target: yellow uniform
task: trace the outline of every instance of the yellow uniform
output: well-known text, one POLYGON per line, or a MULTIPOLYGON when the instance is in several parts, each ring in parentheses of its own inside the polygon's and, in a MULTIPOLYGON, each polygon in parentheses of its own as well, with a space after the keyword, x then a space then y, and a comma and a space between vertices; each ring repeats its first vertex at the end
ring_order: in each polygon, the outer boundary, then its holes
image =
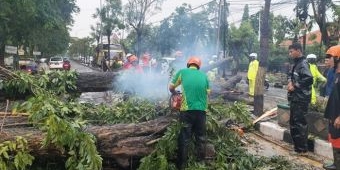
POLYGON ((315 87, 314 87, 317 83, 318 81, 325 82, 326 82, 327 79, 320 73, 316 65, 314 64, 309 64, 310 66, 310 70, 313 77, 312 93, 311 100, 311 104, 316 104, 316 94, 315 87))
POLYGON ((255 86, 256 77, 259 65, 259 64, 258 60, 254 60, 252 61, 251 61, 249 65, 248 72, 247 76, 249 81, 249 95, 254 96, 255 86))

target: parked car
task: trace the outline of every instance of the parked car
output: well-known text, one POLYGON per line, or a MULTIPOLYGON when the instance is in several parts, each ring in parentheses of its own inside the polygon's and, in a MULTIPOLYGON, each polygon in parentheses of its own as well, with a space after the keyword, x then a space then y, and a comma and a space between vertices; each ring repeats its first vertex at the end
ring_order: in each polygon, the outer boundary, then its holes
POLYGON ((26 65, 21 65, 20 68, 21 70, 26 72, 30 74, 36 74, 38 71, 38 65, 33 61, 31 61, 25 64, 26 65))
POLYGON ((52 69, 63 69, 63 65, 64 61, 63 57, 51 57, 49 61, 49 68, 52 69))

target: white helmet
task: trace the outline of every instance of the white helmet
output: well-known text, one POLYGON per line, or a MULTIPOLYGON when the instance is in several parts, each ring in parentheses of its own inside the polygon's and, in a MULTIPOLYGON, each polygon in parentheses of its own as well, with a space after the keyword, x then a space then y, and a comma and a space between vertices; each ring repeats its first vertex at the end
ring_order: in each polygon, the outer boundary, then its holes
POLYGON ((251 57, 255 57, 253 58, 257 59, 257 53, 252 53, 248 56, 251 57))
POLYGON ((133 55, 130 53, 129 52, 126 56, 127 59, 129 57, 133 55))
POLYGON ((314 54, 308 54, 306 58, 309 59, 317 59, 317 56, 314 54))

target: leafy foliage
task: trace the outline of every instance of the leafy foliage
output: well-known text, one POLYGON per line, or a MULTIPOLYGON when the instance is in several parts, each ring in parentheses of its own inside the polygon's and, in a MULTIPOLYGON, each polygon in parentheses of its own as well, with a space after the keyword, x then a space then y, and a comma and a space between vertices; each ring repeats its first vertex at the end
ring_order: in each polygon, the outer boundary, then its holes
POLYGON ((106 124, 127 123, 136 123, 150 120, 162 114, 163 115, 167 114, 170 110, 162 106, 165 104, 159 103, 153 103, 149 101, 143 99, 137 98, 131 98, 126 101, 122 101, 115 104, 109 106, 101 104, 96 106, 92 104, 86 104, 82 107, 86 107, 86 111, 82 114, 82 118, 96 124, 106 124))
POLYGON ((76 92, 76 87, 75 82, 76 84, 77 73, 73 71, 58 71, 48 72, 41 75, 36 76, 32 75, 19 71, 14 73, 14 77, 12 79, 5 81, 2 87, 8 97, 13 98, 29 94, 33 94, 37 95, 43 89, 48 89, 52 93, 57 95, 66 94, 71 91, 76 92))
POLYGON ((45 133, 43 142, 43 146, 49 146, 51 143, 63 151, 66 151, 69 156, 65 166, 68 169, 100 169, 101 167, 102 159, 98 153, 95 143, 94 135, 84 132, 83 126, 85 122, 75 116, 82 112, 80 104, 73 102, 64 102, 51 93, 39 93, 39 95, 32 97, 21 105, 21 109, 30 113, 29 120, 32 122, 45 133))
MULTIPOLYGON (((190 154, 187 169, 190 170, 216 169, 220 170, 225 169, 237 170, 252 169, 264 169, 269 167, 272 169, 291 169, 291 165, 285 159, 276 157, 272 158, 258 157, 248 154, 241 144, 239 136, 233 131, 228 130, 222 125, 218 121, 224 118, 232 118, 248 125, 251 124, 250 117, 245 105, 241 103, 235 103, 228 106, 226 110, 226 105, 216 104, 209 107, 209 111, 207 113, 207 131, 209 143, 213 144, 216 151, 216 159, 208 162, 195 162, 192 147, 190 150, 190 154)), ((157 169, 172 170, 176 169, 173 161, 176 157, 177 141, 178 133, 181 127, 181 123, 175 122, 170 126, 165 134, 157 144, 154 152, 141 160, 141 164, 138 170, 155 170, 157 169)))
POLYGON ((68 54, 73 57, 75 58, 79 56, 93 56, 94 49, 90 47, 93 42, 93 40, 88 37, 85 38, 71 40, 71 45, 69 47, 68 54))
POLYGON ((47 147, 52 144, 68 155, 68 158, 65 165, 66 169, 85 169, 98 170, 102 168, 102 159, 97 150, 95 143, 95 139, 93 135, 86 132, 83 130, 85 122, 78 116, 83 112, 84 107, 82 107, 80 103, 74 102, 72 97, 65 95, 70 90, 76 90, 76 72, 61 72, 51 72, 38 78, 30 75, 20 73, 14 74, 13 72, 13 79, 5 82, 5 89, 10 91, 21 90, 21 92, 28 91, 32 92, 34 95, 20 105, 18 105, 13 110, 19 110, 25 112, 30 113, 29 120, 31 122, 44 133, 43 146, 47 147))
POLYGON ((5 170, 15 170, 13 169, 20 170, 24 170, 27 166, 32 165, 32 163, 34 159, 34 157, 29 154, 27 142, 24 138, 20 137, 16 137, 16 141, 6 141, 0 144, 0 169, 5 170))
MULTIPOLYGON (((6 44, 17 46, 23 45, 31 49, 40 50, 43 54, 48 56, 62 53, 67 49, 69 40, 69 35, 67 26, 71 25, 73 23, 72 14, 78 12, 79 10, 75 3, 75 0, 61 0, 57 1, 53 0, 32 0, 28 1, 22 0, 18 0, 14 1, 10 0, 1 0, 0 5, 0 53, 3 54, 4 46, 6 44)), ((30 54, 31 52, 34 50, 30 50, 30 54)))

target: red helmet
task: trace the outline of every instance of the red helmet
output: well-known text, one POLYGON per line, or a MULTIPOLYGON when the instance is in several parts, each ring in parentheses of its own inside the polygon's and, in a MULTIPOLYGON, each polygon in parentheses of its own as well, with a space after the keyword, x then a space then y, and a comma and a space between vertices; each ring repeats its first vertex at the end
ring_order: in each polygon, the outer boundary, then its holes
POLYGON ((133 55, 129 57, 128 60, 129 62, 133 62, 138 60, 138 58, 134 55, 133 55))
POLYGON ((199 68, 200 68, 202 63, 200 58, 195 56, 191 56, 193 57, 190 57, 187 63, 187 67, 188 67, 193 64, 197 66, 199 70, 199 68))

